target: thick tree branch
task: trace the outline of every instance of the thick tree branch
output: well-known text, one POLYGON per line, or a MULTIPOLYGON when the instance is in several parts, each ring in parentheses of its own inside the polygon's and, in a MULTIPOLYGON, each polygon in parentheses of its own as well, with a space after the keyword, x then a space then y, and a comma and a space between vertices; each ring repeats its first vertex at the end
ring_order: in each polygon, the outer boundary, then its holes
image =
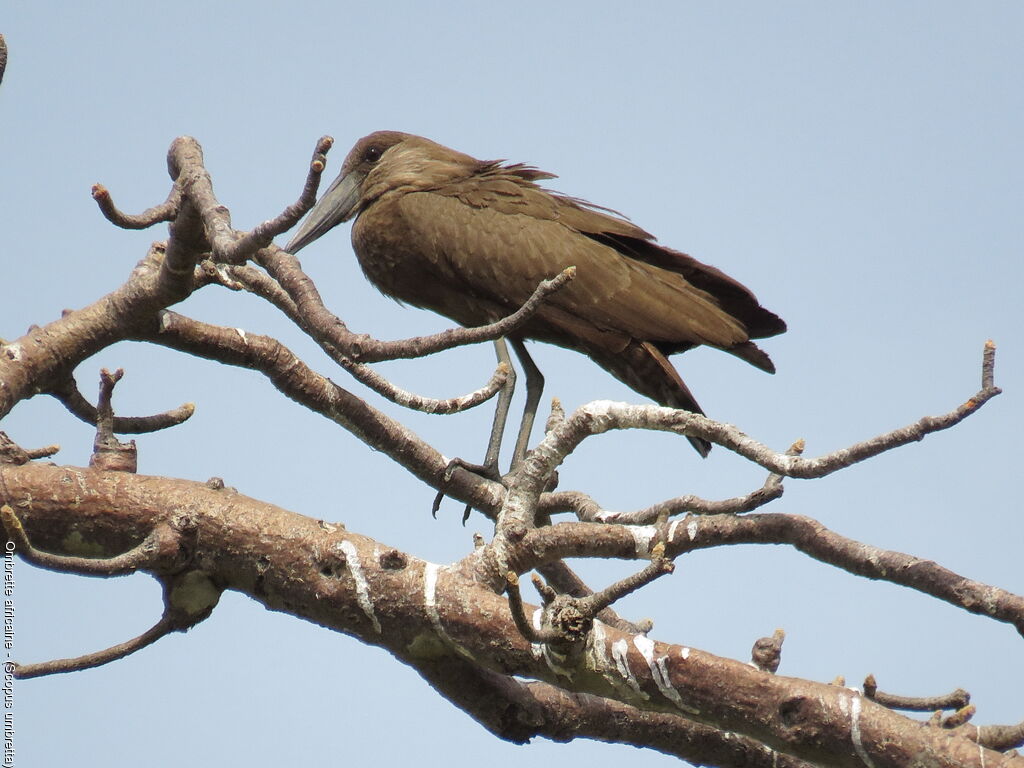
POLYGON ((231 492, 185 481, 30 464, 3 467, 3 501, 14 508, 36 547, 59 552, 71 525, 86 539, 115 546, 126 537, 137 540, 184 509, 194 510, 197 537, 192 559, 215 584, 245 593, 272 609, 282 610, 386 648, 414 668, 446 656, 509 675, 527 676, 579 693, 609 698, 639 709, 684 716, 719 730, 738 733, 809 762, 861 768, 866 763, 882 768, 924 761, 933 766, 1018 766, 1023 761, 981 749, 958 729, 927 728, 844 688, 774 675, 685 646, 667 644, 619 632, 596 621, 581 654, 559 667, 519 635, 505 600, 484 584, 466 579, 459 571, 427 563, 342 529, 327 529, 317 522, 231 492))
POLYGON ((548 683, 534 682, 525 683, 475 666, 461 658, 445 657, 433 663, 423 663, 417 670, 438 692, 467 713, 498 737, 516 743, 524 743, 538 735, 560 742, 584 737, 607 743, 619 743, 648 748, 700 765, 742 766, 746 768, 810 768, 809 764, 773 750, 751 739, 718 730, 675 715, 641 710, 607 698, 567 692, 548 683))

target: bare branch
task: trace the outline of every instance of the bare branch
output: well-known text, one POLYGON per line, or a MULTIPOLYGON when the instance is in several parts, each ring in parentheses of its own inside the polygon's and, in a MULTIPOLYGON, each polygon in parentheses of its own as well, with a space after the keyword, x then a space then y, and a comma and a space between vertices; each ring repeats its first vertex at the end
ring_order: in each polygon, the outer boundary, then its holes
MULTIPOLYGON (((736 544, 788 544, 819 561, 836 566, 853 574, 902 585, 945 601, 973 613, 1011 624, 1024 636, 1024 597, 964 577, 933 562, 902 553, 879 548, 841 536, 815 520, 804 516, 776 514, 693 516, 674 521, 668 527, 666 550, 672 558, 693 550, 736 544)), ((516 549, 515 569, 521 572, 547 562, 575 557, 603 557, 631 559, 645 558, 658 531, 652 526, 631 526, 569 522, 530 530, 516 549)))
MULTIPOLYGON (((444 655, 573 688, 574 693, 613 698, 629 706, 693 718, 722 731, 733 731, 811 762, 851 766, 864 764, 863 754, 878 768, 898 768, 913 758, 943 766, 976 765, 982 757, 997 765, 997 755, 985 755, 958 730, 930 729, 842 688, 762 673, 744 664, 698 650, 622 633, 595 621, 583 655, 561 658, 540 653, 518 633, 505 599, 458 568, 444 568, 406 556, 397 562, 386 545, 244 497, 200 484, 27 463, 5 469, 2 490, 12 506, 24 505, 26 529, 50 542, 65 542, 70 524, 88 537, 115 523, 126 529, 149 527, 186 506, 197 513, 196 559, 218 584, 244 592, 269 607, 287 603, 290 612, 387 649, 415 667, 444 655), (252 557, 237 557, 238 547, 248 547, 252 557), (429 622, 431 641, 425 641, 423 621, 429 622), (857 752, 852 751, 850 731, 857 733, 857 752), (138 503, 142 491, 151 503, 138 503)), ((577 527, 620 529, 624 526, 571 523, 577 527)))
MULTIPOLYGON (((152 644, 172 632, 187 630, 209 617, 219 601, 221 591, 204 571, 192 570, 160 579, 163 587, 164 611, 159 621, 147 631, 135 638, 100 651, 77 657, 32 664, 13 664, 14 678, 23 679, 82 670, 103 665, 125 657, 152 644)), ((163 524, 159 527, 169 531, 169 526, 163 524)))
POLYGON ((915 423, 814 459, 806 459, 796 454, 803 444, 798 441, 787 453, 777 453, 746 435, 735 427, 694 413, 655 406, 630 405, 608 401, 596 401, 583 406, 549 432, 533 451, 517 472, 502 509, 503 516, 531 525, 541 495, 559 465, 588 437, 616 429, 644 429, 672 432, 690 437, 699 437, 721 445, 781 476, 801 478, 819 478, 882 453, 921 439, 930 433, 951 428, 975 412, 1001 391, 990 382, 994 361, 994 345, 989 341, 985 346, 983 361, 984 388, 973 397, 949 413, 935 417, 924 417, 915 423))
POLYGON ((506 590, 510 611, 515 625, 523 637, 532 643, 545 643, 558 638, 558 633, 548 628, 535 628, 530 619, 526 615, 519 589, 519 580, 516 573, 509 571, 506 575, 506 590))
POLYGON ((446 481, 444 477, 449 461, 399 423, 325 377, 317 374, 278 341, 269 337, 202 323, 170 311, 163 311, 157 323, 137 329, 135 338, 155 343, 228 364, 262 371, 283 394, 344 427, 372 448, 385 452, 401 465, 436 489, 443 485, 449 494, 483 509, 495 509, 504 490, 500 484, 466 473, 457 473, 446 481))
POLYGON ((960 727, 970 721, 976 713, 976 707, 973 705, 968 705, 959 709, 941 720, 941 727, 948 729, 952 729, 960 727))
MULTIPOLYGON (((782 476, 771 472, 762 487, 742 496, 724 500, 707 500, 690 494, 663 501, 641 510, 633 512, 610 512, 601 510, 594 504, 585 504, 577 510, 577 515, 581 521, 589 521, 640 525, 652 523, 662 515, 697 514, 701 515, 722 514, 738 514, 752 511, 771 502, 783 495, 782 476)), ((799 455, 803 452, 805 445, 803 440, 798 440, 787 450, 786 455, 791 456, 799 455)))
MULTIPOLYGON (((471 393, 446 399, 429 398, 399 388, 365 364, 354 362, 329 344, 324 343, 320 346, 332 359, 359 381, 388 400, 407 408, 433 414, 445 415, 470 409, 490 399, 501 389, 508 377, 508 369, 500 364, 485 385, 471 393)), ((233 279, 239 287, 257 295, 273 304, 309 335, 313 335, 291 298, 274 279, 254 268, 242 266, 231 266, 222 276, 217 269, 220 283, 233 279)))
POLYGON ((503 319, 491 324, 474 328, 455 328, 433 335, 388 342, 376 340, 365 334, 352 334, 342 321, 326 309, 318 292, 293 255, 279 249, 269 248, 259 254, 258 261, 285 290, 295 303, 305 321, 303 325, 320 345, 333 347, 352 360, 364 363, 421 357, 459 346, 489 341, 507 335, 523 325, 551 294, 563 287, 575 274, 575 268, 570 267, 551 279, 542 281, 522 307, 503 319))
POLYGON ((13 664, 13 674, 16 679, 24 679, 83 670, 100 666, 126 657, 154 643, 177 629, 171 617, 165 614, 155 625, 142 634, 130 640, 99 651, 72 658, 59 659, 30 664, 13 664))
POLYGON ((913 711, 924 711, 931 712, 937 710, 951 709, 956 710, 966 707, 970 701, 970 694, 966 691, 959 688, 947 694, 931 697, 908 697, 883 692, 878 690, 874 675, 868 675, 863 684, 863 690, 865 697, 891 708, 913 711))
POLYGON ((499 363, 494 373, 485 385, 471 393, 446 399, 438 399, 426 397, 405 391, 390 382, 366 365, 352 362, 344 358, 339 358, 338 362, 359 381, 382 396, 397 404, 410 409, 437 415, 444 415, 465 411, 491 399, 504 385, 508 378, 511 370, 505 363, 499 363))
POLYGON ((139 230, 151 227, 158 223, 172 221, 178 213, 182 199, 182 190, 176 183, 171 189, 165 202, 161 204, 148 209, 141 214, 135 215, 126 214, 119 210, 113 201, 109 191, 103 184, 97 183, 92 186, 91 194, 106 219, 116 226, 130 230, 139 230))
POLYGON ((26 449, 26 454, 29 459, 33 459, 46 458, 54 455, 60 451, 60 445, 56 444, 33 449, 26 449))
POLYGON ((113 433, 113 412, 111 401, 113 389, 124 373, 123 369, 118 369, 112 373, 102 368, 100 379, 100 390, 97 408, 96 433, 90 463, 91 467, 112 471, 136 472, 137 466, 137 450, 134 440, 122 444, 113 433))
POLYGON ((263 222, 230 243, 219 242, 215 247, 216 260, 234 264, 241 264, 258 251, 271 243, 273 238, 294 226, 314 205, 322 174, 326 167, 326 155, 335 141, 329 136, 323 136, 317 142, 302 191, 297 201, 285 208, 283 212, 274 218, 263 222))
MULTIPOLYGON (((578 598, 586 597, 594 593, 564 561, 559 560, 553 562, 541 564, 536 569, 547 581, 551 585, 560 592, 578 598)), ((631 622, 621 617, 611 607, 607 607, 597 613, 597 618, 603 622, 622 631, 635 634, 649 631, 653 625, 649 620, 639 623, 631 622)), ((556 592, 546 585, 540 582, 539 591, 542 587, 550 591, 550 597, 547 602, 554 598, 556 592)), ((539 582, 536 578, 535 584, 539 582)))
MULTIPOLYGON (((195 413, 195 404, 190 402, 165 412, 143 417, 126 417, 114 416, 112 420, 112 432, 119 434, 139 434, 148 433, 176 426, 189 419, 195 413)), ((67 377, 48 393, 63 404, 68 411, 81 420, 92 425, 97 425, 98 410, 81 394, 73 377, 67 377)))
POLYGON ((776 479, 779 475, 771 474, 763 486, 743 496, 722 500, 709 500, 690 494, 663 501, 641 510, 630 512, 621 512, 598 510, 595 515, 593 508, 586 509, 594 516, 579 518, 584 521, 638 525, 650 524, 663 514, 678 515, 688 513, 700 515, 731 514, 750 512, 781 497, 783 493, 783 485, 776 479))
POLYGON ((60 450, 60 445, 52 445, 40 448, 30 449, 24 449, 18 445, 5 433, 0 430, 0 465, 7 464, 23 464, 35 459, 51 456, 60 450))
POLYGON ((144 569, 161 567, 178 552, 179 537, 167 526, 158 526, 137 546, 117 556, 106 558, 92 558, 52 554, 36 549, 31 543, 17 515, 9 504, 4 504, 0 509, 0 520, 6 533, 15 542, 15 550, 22 558, 38 567, 59 572, 74 573, 79 575, 107 577, 132 573, 144 569))
POLYGON ((584 615, 591 618, 595 617, 598 612, 625 596, 637 590, 658 578, 674 571, 674 563, 669 559, 665 558, 665 546, 660 541, 653 549, 651 563, 639 572, 631 575, 587 597, 578 599, 577 604, 584 615))

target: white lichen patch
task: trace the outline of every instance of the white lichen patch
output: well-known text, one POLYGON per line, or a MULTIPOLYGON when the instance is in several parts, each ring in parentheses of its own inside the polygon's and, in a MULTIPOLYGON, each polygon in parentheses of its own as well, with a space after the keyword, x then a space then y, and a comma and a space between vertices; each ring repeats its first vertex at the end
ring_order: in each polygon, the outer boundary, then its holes
POLYGON ((189 616, 198 616, 212 609, 219 601, 221 592, 212 582, 208 575, 201 571, 192 571, 178 579, 170 594, 170 604, 174 608, 185 613, 189 616))
POLYGON ((642 690, 636 677, 629 665, 628 652, 628 642, 624 639, 616 640, 612 645, 612 657, 615 667, 621 678, 637 696, 648 701, 650 697, 642 690))
POLYGON ((643 635, 635 635, 632 642, 646 662, 653 678, 660 692, 678 708, 690 714, 699 714, 699 710, 689 706, 684 703, 678 691, 672 684, 668 668, 668 655, 656 656, 655 651, 655 642, 643 635))
MULTIPOLYGON (((556 674, 572 680, 573 676, 573 671, 564 666, 567 656, 553 650, 549 645, 541 643, 531 643, 531 651, 536 659, 543 660, 548 668, 556 674)), ((543 609, 537 608, 531 616, 531 624, 538 632, 543 626, 543 609)))
POLYGON ((435 634, 450 647, 468 659, 473 660, 473 655, 465 648, 454 641, 442 626, 437 604, 436 597, 438 578, 441 568, 438 564, 427 562, 424 568, 424 608, 435 634))
POLYGON ((358 550, 350 540, 344 540, 337 545, 345 555, 349 571, 352 575, 356 590, 357 602, 364 613, 370 620, 375 631, 379 634, 381 633, 381 626, 376 616, 372 599, 369 590, 369 585, 358 554, 358 550))
POLYGON ((631 534, 634 540, 635 553, 639 557, 648 557, 650 554, 651 543, 657 534, 659 529, 652 525, 646 526, 627 526, 626 528, 631 534))

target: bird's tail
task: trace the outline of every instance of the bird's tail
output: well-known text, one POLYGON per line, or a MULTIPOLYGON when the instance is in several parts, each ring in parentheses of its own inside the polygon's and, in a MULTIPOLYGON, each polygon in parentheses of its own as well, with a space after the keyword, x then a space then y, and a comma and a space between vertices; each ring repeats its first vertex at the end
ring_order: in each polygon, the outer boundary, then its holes
MULTIPOLYGON (((591 350, 587 351, 599 364, 632 389, 654 400, 663 406, 680 409, 703 415, 703 411, 673 365, 658 348, 651 343, 632 340, 622 351, 615 354, 596 354, 591 350)), ((711 443, 699 437, 688 437, 689 441, 702 457, 706 457, 712 448, 711 443)))

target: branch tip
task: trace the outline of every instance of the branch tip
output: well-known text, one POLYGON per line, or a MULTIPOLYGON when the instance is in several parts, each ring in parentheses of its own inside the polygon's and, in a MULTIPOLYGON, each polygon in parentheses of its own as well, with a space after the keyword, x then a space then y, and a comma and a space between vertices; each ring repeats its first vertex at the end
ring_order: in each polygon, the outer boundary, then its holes
POLYGON ((955 710, 960 711, 967 707, 971 698, 968 692, 960 688, 943 695, 928 697, 911 697, 887 693, 879 690, 874 675, 869 674, 865 679, 863 685, 863 693, 866 698, 891 709, 897 709, 911 711, 928 712, 946 710, 955 710))

